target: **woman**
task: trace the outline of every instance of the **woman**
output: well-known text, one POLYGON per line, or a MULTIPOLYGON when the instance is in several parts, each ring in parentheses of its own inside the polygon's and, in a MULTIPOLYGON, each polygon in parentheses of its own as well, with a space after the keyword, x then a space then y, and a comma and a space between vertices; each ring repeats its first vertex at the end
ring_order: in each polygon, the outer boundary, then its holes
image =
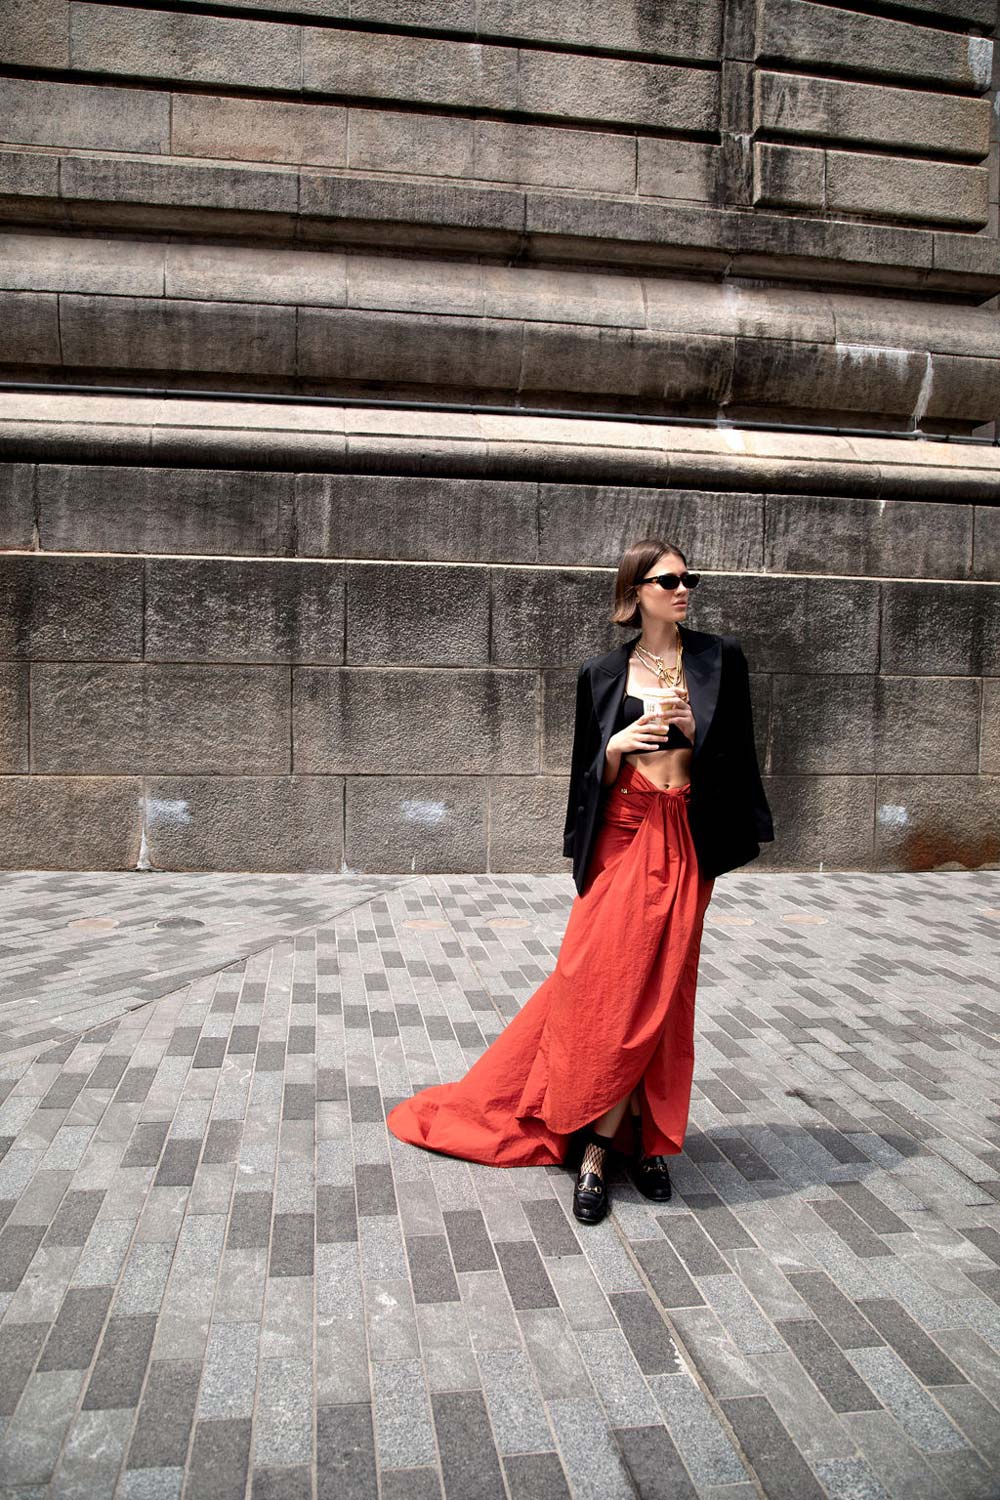
POLYGON ((554 970, 460 1082, 427 1088, 390 1111, 387 1124, 399 1139, 465 1159, 503 1166, 565 1162, 573 1144, 582 1150, 572 1207, 581 1222, 599 1222, 609 1207, 605 1168, 612 1148, 628 1153, 632 1180, 645 1196, 661 1203, 671 1196, 667 1157, 682 1150, 688 1115, 694 1057, 694 1002, 703 920, 717 875, 754 859, 774 832, 756 757, 746 658, 736 638, 695 631, 683 624, 698 574, 690 573, 679 546, 649 537, 628 547, 618 566, 612 622, 641 633, 603 656, 590 657, 579 669, 564 852, 571 860, 577 890, 554 970), (642 695, 664 694, 667 710, 657 717, 644 711, 642 695))

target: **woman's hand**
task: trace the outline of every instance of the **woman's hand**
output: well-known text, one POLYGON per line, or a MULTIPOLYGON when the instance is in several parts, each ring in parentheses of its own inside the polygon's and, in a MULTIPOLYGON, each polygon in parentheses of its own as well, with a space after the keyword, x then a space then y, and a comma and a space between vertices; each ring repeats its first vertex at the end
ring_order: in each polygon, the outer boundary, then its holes
POLYGON ((609 739, 608 749, 622 754, 653 749, 666 738, 671 723, 676 723, 682 734, 693 743, 695 735, 695 720, 689 702, 676 694, 674 699, 666 705, 662 715, 644 714, 609 739))

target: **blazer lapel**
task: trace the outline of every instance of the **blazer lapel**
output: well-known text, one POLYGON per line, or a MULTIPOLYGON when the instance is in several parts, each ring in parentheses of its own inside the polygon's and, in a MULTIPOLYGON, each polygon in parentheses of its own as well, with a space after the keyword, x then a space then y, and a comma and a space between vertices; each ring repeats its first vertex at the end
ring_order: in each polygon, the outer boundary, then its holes
MULTIPOLYGON (((721 675, 721 640, 698 631, 694 633, 678 623, 684 646, 684 665, 690 701, 696 724, 693 756, 698 757, 717 705, 721 675)), ((595 664, 593 684, 594 707, 602 732, 600 749, 594 764, 602 764, 618 711, 625 694, 630 656, 638 637, 617 647, 595 664)))

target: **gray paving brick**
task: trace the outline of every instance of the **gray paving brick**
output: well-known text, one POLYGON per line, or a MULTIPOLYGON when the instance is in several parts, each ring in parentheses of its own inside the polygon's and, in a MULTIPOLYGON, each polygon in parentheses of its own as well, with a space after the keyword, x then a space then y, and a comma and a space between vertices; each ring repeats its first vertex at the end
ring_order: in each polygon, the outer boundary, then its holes
POLYGON ((770 1404, 763 1395, 723 1400, 720 1404, 767 1495, 775 1500, 824 1500, 824 1491, 783 1427, 770 1404))
POLYGON ((260 1192, 236 1192, 233 1198, 227 1240, 227 1245, 232 1248, 242 1248, 267 1247, 269 1243, 272 1211, 272 1194, 260 1192))
POLYGON ((825 1272, 789 1272, 789 1280, 840 1348, 876 1346, 885 1342, 882 1336, 857 1309, 856 1305, 843 1295, 825 1272))
POLYGON ((445 1236, 420 1235, 406 1238, 406 1249, 415 1300, 419 1303, 454 1301, 459 1300, 459 1292, 445 1236))
POLYGON ((127 1467, 133 1469, 184 1468, 196 1404, 201 1367, 194 1361, 154 1360, 151 1364, 127 1458, 127 1467))
POLYGON ((45 1225, 7 1223, 0 1233, 0 1292, 15 1292, 45 1234, 45 1225))
POLYGON ((110 1288, 98 1287, 80 1289, 72 1288, 67 1292, 58 1316, 53 1324, 38 1363, 39 1371, 70 1369, 84 1370, 89 1367, 100 1338, 112 1296, 110 1288))
POLYGON ((198 1421, 195 1430, 185 1494, 191 1500, 201 1496, 211 1496, 213 1500, 242 1500, 246 1489, 251 1437, 251 1423, 249 1418, 224 1418, 198 1421))
POLYGON ((0 1327, 0 1368, 3 1372, 3 1378, 0 1382, 0 1417, 12 1415, 25 1385, 37 1361, 49 1330, 49 1325, 38 1323, 13 1324, 7 1323, 0 1327))
POLYGON ((475 1271, 496 1269, 497 1259, 481 1213, 478 1209, 455 1209, 443 1213, 443 1219, 454 1266, 457 1271, 475 1271))
POLYGON ((498 1242, 495 1248, 514 1308, 531 1308, 557 1305, 558 1300, 542 1261, 535 1246, 529 1242, 498 1242))
POLYGON ((877 1409, 881 1404, 852 1366, 820 1323, 814 1320, 778 1321, 776 1326, 834 1411, 856 1411, 877 1409))
POLYGON ((522 1207, 543 1257, 577 1255, 582 1253, 580 1245, 558 1201, 552 1198, 523 1201, 522 1207))
POLYGON ((398 1211, 391 1169, 387 1166, 366 1164, 355 1167, 355 1183, 358 1215, 393 1215, 398 1211))
POLYGON ((313 1272, 314 1256, 315 1215, 303 1213, 275 1213, 273 1223, 269 1269, 269 1276, 311 1276, 313 1272))
POLYGON ((193 1183, 203 1141, 199 1137, 195 1139, 173 1138, 166 1142, 154 1182, 155 1187, 189 1186, 193 1183))
POLYGON ((635 1488, 637 1494, 649 1500, 697 1500, 698 1494, 669 1433, 660 1424, 651 1426, 618 1428, 614 1433, 624 1466, 635 1488))
POLYGON ((494 1443, 482 1394, 474 1392, 450 1392, 432 1396, 434 1424, 444 1480, 445 1495, 451 1500, 503 1500, 504 1488, 499 1459, 494 1443))
POLYGON ((370 1500, 377 1492, 373 1427, 370 1407, 362 1402, 355 1405, 319 1406, 316 1418, 317 1500, 370 1500))
POLYGON ((922 1383, 929 1386, 961 1384, 966 1380, 964 1375, 931 1338, 927 1336, 892 1298, 861 1298, 857 1304, 859 1310, 894 1349, 922 1383))
POLYGON ((138 1403, 156 1328, 156 1319, 154 1314, 119 1316, 113 1314, 108 1321, 82 1404, 86 1410, 136 1407, 138 1403))
POLYGON ((645 1240, 635 1242, 634 1251, 660 1303, 666 1308, 676 1308, 704 1304, 705 1298, 689 1274, 672 1244, 665 1240, 645 1240))
POLYGON ((681 1367, 678 1352, 668 1331, 647 1294, 641 1291, 612 1294, 609 1301, 642 1371, 646 1374, 674 1373, 681 1367))

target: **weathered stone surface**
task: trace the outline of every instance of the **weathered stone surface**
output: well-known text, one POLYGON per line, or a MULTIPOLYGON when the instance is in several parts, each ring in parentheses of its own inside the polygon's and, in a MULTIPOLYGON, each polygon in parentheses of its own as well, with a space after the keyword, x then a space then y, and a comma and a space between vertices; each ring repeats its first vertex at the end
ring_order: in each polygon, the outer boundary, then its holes
POLYGON ((69 7, 73 67, 102 73, 276 89, 297 89, 300 84, 299 28, 217 16, 148 11, 128 6, 74 4, 69 7))
POLYGON ((29 668, 27 663, 2 662, 0 666, 0 773, 6 775, 28 771, 29 723, 29 668))
POLYGON ((0 135, 6 142, 75 148, 153 153, 170 150, 170 96, 164 92, 10 77, 4 84, 5 106, 0 126, 0 135))
POLYGON ((585 657, 609 650, 626 637, 621 628, 607 623, 613 601, 613 574, 581 569, 547 569, 539 573, 522 568, 504 568, 493 573, 491 656, 496 665, 512 667, 549 667, 579 664, 585 657))
POLYGON ((339 662, 343 660, 344 620, 344 569, 332 563, 209 560, 173 561, 154 559, 146 564, 145 653, 146 660, 274 662, 339 662))
POLYGON ((4 463, 0 465, 0 547, 25 550, 32 548, 34 538, 35 506, 34 490, 35 484, 35 468, 34 464, 4 463))
POLYGON ((66 0, 6 0, 0 11, 0 63, 40 68, 63 68, 69 65, 69 43, 66 0))
POLYGON ((488 662, 490 579, 489 571, 482 567, 427 567, 389 564, 344 564, 347 607, 345 661, 352 665, 380 665, 393 663, 463 666, 488 662))
POLYGON ((982 680, 982 702, 981 707, 982 723, 981 732, 979 770, 985 774, 1000 775, 1000 678, 987 677, 982 680))
POLYGON ((713 203, 718 199, 719 147, 684 140, 640 137, 637 142, 637 189, 640 196, 685 199, 713 203))
MULTIPOLYGON (((979 764, 980 720, 980 684, 975 678, 945 677, 879 676, 875 681, 875 771, 944 774, 972 773, 990 768, 979 764)), ((989 716, 984 680, 982 716, 984 744, 989 716)))
POLYGON ((247 373, 284 373, 292 370, 295 356, 295 314, 291 309, 262 305, 119 297, 108 299, 70 294, 61 299, 62 360, 67 366, 100 364, 109 369, 128 368, 172 371, 228 371, 235 368, 247 373))
POLYGON ((349 166, 357 171, 381 171, 449 178, 464 178, 490 175, 475 171, 475 121, 466 118, 393 110, 352 108, 348 110, 349 166))
POLYGON ((755 53, 771 62, 785 61, 798 66, 815 65, 812 71, 823 72, 823 65, 839 65, 847 54, 863 60, 865 71, 875 74, 894 75, 933 84, 947 84, 964 91, 983 93, 989 88, 993 46, 989 37, 969 37, 961 33, 874 15, 867 15, 835 6, 817 6, 805 0, 767 0, 761 9, 755 53))
POLYGON ((881 671, 892 674, 965 676, 1000 675, 1000 589, 987 584, 954 585, 929 581, 916 583, 901 581, 882 584, 883 598, 881 629, 881 671))
POLYGON ((0 659, 125 660, 142 657, 142 564, 134 560, 102 557, 74 558, 12 554, 0 557, 0 659))
POLYGON ((29 365, 39 364, 58 365, 60 361, 59 348, 59 317, 56 297, 39 293, 25 292, 0 292, 0 323, 4 331, 4 354, 6 363, 29 365))
MULTIPOLYGON (((22 199, 30 199, 34 197, 51 199, 58 196, 60 168, 59 159, 51 154, 36 153, 23 150, 0 151, 0 195, 22 199)), ((31 217, 30 206, 26 204, 26 217, 31 217)))
POLYGON ((711 70, 686 68, 665 63, 655 64, 524 49, 518 53, 516 107, 531 114, 587 120, 610 121, 685 131, 704 131, 717 128, 719 105, 718 76, 711 70))
POLYGON ((875 828, 876 868, 910 870, 977 868, 1000 868, 1000 777, 990 776, 924 775, 879 776, 875 828))
POLYGON ((531 483, 376 475, 299 474, 295 478, 296 549, 299 556, 373 558, 391 551, 395 560, 477 561, 482 563, 535 560, 539 550, 537 484, 531 483))
POLYGON ((764 567, 773 572, 807 572, 876 577, 966 578, 972 574, 973 507, 927 501, 873 500, 839 496, 777 495, 767 497, 764 526, 764 567))
MULTIPOLYGON (((574 131, 534 125, 526 126, 499 121, 479 120, 474 125, 474 164, 466 174, 484 180, 568 189, 631 193, 636 187, 636 143, 631 137, 592 130, 574 131)), ((639 191, 654 192, 654 188, 640 187, 639 191)), ((677 196, 702 196, 691 192, 677 196)), ((693 177, 692 163, 685 163, 693 177)))
POLYGON ((92 201, 105 205, 154 205, 188 210, 224 210, 260 214, 294 214, 297 208, 298 188, 297 174, 281 167, 225 167, 173 160, 162 162, 106 157, 67 156, 51 163, 59 172, 59 194, 64 200, 92 201))
POLYGON ((869 673, 853 673, 814 675, 792 672, 775 674, 772 681, 770 738, 767 757, 761 765, 774 774, 798 775, 869 774, 875 771, 875 698, 877 677, 869 673))
MULTIPOLYGON (((0 234, 0 285, 9 289, 97 293, 158 297, 162 295, 164 278, 164 253, 162 247, 146 242, 77 237, 20 231, 0 234)), ((43 345, 38 352, 43 356, 46 351, 43 345)))
POLYGON ((880 156, 865 153, 826 151, 825 156, 825 208, 834 211, 845 211, 877 218, 956 224, 978 229, 987 223, 989 204, 989 176, 985 167, 880 156))
MULTIPOLYGON (((611 8, 599 0, 583 0, 569 8, 558 0, 478 0, 478 23, 483 35, 505 35, 581 45, 714 60, 718 56, 722 32, 722 7, 718 0, 709 0, 695 7, 683 5, 647 5, 641 0, 625 0, 611 8)), ((366 13, 373 0, 364 0, 366 13)))
POLYGON ((436 776, 356 777, 347 778, 344 818, 344 858, 349 868, 362 863, 368 872, 394 871, 423 872, 483 870, 486 866, 488 781, 484 778, 453 774, 436 776))
POLYGON ((829 870, 873 868, 876 777, 857 775, 769 775, 764 779, 765 792, 773 815, 776 834, 780 827, 780 840, 762 846, 761 855, 754 862, 754 870, 773 866, 829 870))
POLYGON ((747 574, 709 576, 697 591, 694 627, 717 632, 738 634, 752 669, 757 671, 788 672, 797 670, 806 661, 812 674, 839 674, 848 662, 854 673, 873 673, 879 669, 879 584, 869 580, 778 577, 747 574))
POLYGON ((245 870, 250 862, 255 870, 340 870, 343 858, 343 779, 294 775, 279 777, 185 777, 151 778, 146 782, 146 839, 149 859, 154 868, 205 870, 245 870))
POLYGON ((783 145, 771 142, 754 142, 753 150, 754 192, 753 202, 759 205, 819 209, 824 206, 826 152, 812 147, 783 145))
POLYGON ((347 311, 305 308, 298 315, 298 369, 302 376, 347 379, 353 381, 385 380, 390 370, 392 381, 447 387, 515 386, 518 378, 522 335, 520 325, 435 315, 347 311))
POLYGON ((396 777, 410 773, 432 773, 444 769, 458 777, 497 772, 532 774, 538 770, 538 714, 534 673, 463 670, 413 670, 392 672, 354 669, 297 668, 293 680, 293 762, 296 772, 361 774, 396 777))
MULTIPOLYGON (((319 249, 297 251, 197 244, 167 246, 164 255, 164 291, 167 298, 219 300, 241 303, 274 304, 316 303, 325 306, 345 304, 347 297, 346 259, 342 254, 319 249)), ((290 352, 283 346, 270 357, 288 360, 290 352)))
POLYGON ((905 147, 939 153, 944 147, 951 153, 980 160, 987 154, 989 143, 990 107, 988 101, 949 94, 759 70, 755 79, 755 127, 760 130, 777 130, 786 135, 905 147))
POLYGON ((977 578, 1000 581, 1000 507, 988 506, 974 506, 974 538, 973 575, 977 578))
POLYGON ((139 855, 142 825, 141 782, 135 778, 108 778, 93 776, 48 777, 0 776, 0 867, 7 869, 134 869, 139 855))
POLYGON ((293 545, 292 499, 294 480, 292 475, 190 468, 40 465, 36 479, 40 545, 52 551, 117 552, 263 556, 290 553, 293 545))
POLYGON ((763 496, 738 493, 614 486, 541 484, 539 488, 538 544, 541 563, 616 568, 623 552, 637 536, 659 536, 681 547, 693 572, 710 566, 728 571, 760 570, 765 509, 763 496))
POLYGON ((565 778, 529 777, 493 777, 489 783, 489 839, 488 870, 498 872, 557 872, 566 868, 561 852, 562 833, 566 812, 566 787, 565 778))
POLYGON ((518 54, 515 48, 500 46, 470 46, 464 42, 399 34, 302 28, 302 86, 306 91, 428 104, 445 104, 472 109, 506 109, 517 94, 518 54))
POLYGON ((336 105, 312 105, 261 98, 253 99, 177 92, 170 97, 171 150, 178 155, 316 165, 333 167, 347 164, 347 109, 336 105))
POLYGON ((113 665, 34 663, 32 667, 32 770, 37 774, 213 774, 217 775, 285 773, 290 769, 290 687, 288 671, 281 667, 156 664, 113 665))

